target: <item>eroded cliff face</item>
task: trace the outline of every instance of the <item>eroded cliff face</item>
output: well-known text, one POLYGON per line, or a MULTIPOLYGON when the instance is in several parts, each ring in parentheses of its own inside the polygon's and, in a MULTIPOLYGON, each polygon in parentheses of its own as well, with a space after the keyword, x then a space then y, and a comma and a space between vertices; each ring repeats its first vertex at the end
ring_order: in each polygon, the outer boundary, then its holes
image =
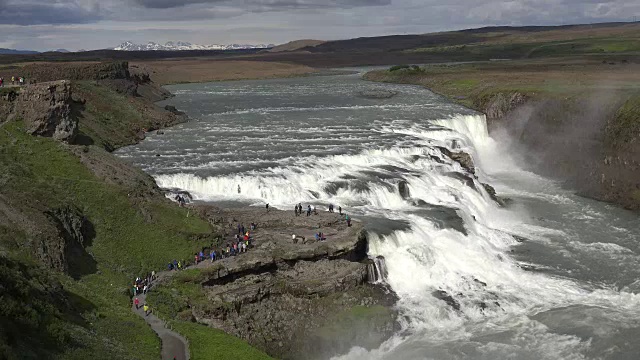
POLYGON ((71 143, 75 139, 78 129, 78 119, 71 116, 71 85, 69 81, 63 80, 61 81, 49 82, 25 86, 21 88, 17 97, 14 101, 14 105, 13 114, 24 122, 28 133, 39 136, 52 137, 57 140, 71 143))
POLYGON ((614 93, 604 93, 584 95, 576 98, 551 98, 547 97, 533 98, 517 92, 496 94, 475 101, 480 110, 486 114, 492 136, 507 134, 512 146, 529 168, 546 176, 562 180, 581 195, 603 201, 614 203, 633 210, 640 210, 640 107, 634 106, 638 101, 638 97, 614 93))

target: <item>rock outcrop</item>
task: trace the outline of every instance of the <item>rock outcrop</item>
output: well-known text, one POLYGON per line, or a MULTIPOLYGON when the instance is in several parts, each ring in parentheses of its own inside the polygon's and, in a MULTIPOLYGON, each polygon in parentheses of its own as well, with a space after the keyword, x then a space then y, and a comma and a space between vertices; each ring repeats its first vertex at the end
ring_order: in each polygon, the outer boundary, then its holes
POLYGON ((62 141, 69 142, 73 142, 77 134, 78 128, 78 120, 71 116, 71 85, 69 81, 64 80, 60 81, 50 82, 24 86, 15 100, 14 109, 16 116, 24 121, 28 133, 39 136, 50 137, 62 141))
MULTIPOLYGON (((256 247, 243 254, 212 263, 207 261, 196 266, 200 271, 197 278, 198 287, 203 289, 206 300, 197 302, 186 300, 189 307, 176 310, 182 318, 195 320, 221 329, 246 340, 251 344, 278 358, 289 359, 323 359, 349 351, 352 346, 375 348, 399 329, 396 320, 397 314, 393 307, 397 299, 389 289, 369 278, 366 234, 361 224, 356 222, 349 228, 341 215, 323 212, 310 216, 294 216, 291 212, 250 209, 220 210, 201 208, 202 214, 218 227, 231 229, 227 224, 249 224, 252 219, 259 218, 258 228, 254 233, 256 247), (317 241, 313 235, 323 231, 327 241, 317 241)), ((238 232, 232 230, 226 235, 231 237, 238 232)))

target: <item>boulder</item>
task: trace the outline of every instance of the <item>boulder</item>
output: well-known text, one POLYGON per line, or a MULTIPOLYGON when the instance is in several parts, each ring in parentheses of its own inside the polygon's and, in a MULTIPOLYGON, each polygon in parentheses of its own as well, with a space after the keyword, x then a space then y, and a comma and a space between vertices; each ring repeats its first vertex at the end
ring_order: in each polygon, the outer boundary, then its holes
POLYGON ((15 102, 15 114, 24 121, 28 133, 34 135, 48 137, 71 143, 75 139, 78 129, 78 120, 71 116, 71 105, 72 101, 71 92, 71 85, 69 81, 64 80, 25 86, 21 90, 15 102))
POLYGON ((459 163, 462 167, 470 173, 475 175, 475 167, 473 161, 473 160, 470 155, 464 152, 452 152, 450 158, 455 161, 459 163))
POLYGON ((403 199, 407 199, 410 198, 410 191, 408 185, 409 184, 405 181, 403 180, 399 182, 398 186, 398 190, 400 195, 403 199))
POLYGON ((506 204, 505 200, 497 196, 496 193, 495 189, 490 185, 485 183, 482 183, 482 184, 484 188, 487 192, 492 200, 493 200, 501 206, 505 206, 506 204))

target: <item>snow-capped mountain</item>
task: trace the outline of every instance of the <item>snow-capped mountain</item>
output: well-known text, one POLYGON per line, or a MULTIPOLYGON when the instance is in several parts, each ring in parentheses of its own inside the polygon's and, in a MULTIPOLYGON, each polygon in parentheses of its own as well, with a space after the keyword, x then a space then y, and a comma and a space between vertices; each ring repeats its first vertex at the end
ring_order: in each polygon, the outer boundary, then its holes
POLYGON ((272 44, 266 45, 265 44, 253 45, 238 44, 222 45, 215 44, 211 45, 201 45, 178 41, 176 42, 170 41, 164 44, 164 45, 152 42, 145 44, 137 44, 127 41, 118 46, 113 50, 124 51, 168 51, 191 50, 227 50, 250 49, 270 48, 276 46, 272 44))

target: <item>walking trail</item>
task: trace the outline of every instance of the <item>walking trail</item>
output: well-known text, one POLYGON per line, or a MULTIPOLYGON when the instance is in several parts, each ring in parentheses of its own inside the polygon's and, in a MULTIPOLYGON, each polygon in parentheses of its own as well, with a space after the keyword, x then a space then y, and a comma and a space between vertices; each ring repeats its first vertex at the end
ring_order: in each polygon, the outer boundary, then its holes
MULTIPOLYGON (((146 303, 146 294, 139 294, 137 297, 140 302, 139 308, 137 310, 134 303, 132 307, 132 311, 143 318, 152 329, 160 337, 162 346, 161 355, 162 360, 186 360, 190 359, 189 351, 187 342, 182 336, 166 327, 166 323, 153 314, 152 310, 146 317, 142 306, 146 303)), ((171 276, 168 272, 158 273, 158 278, 153 282, 156 283, 160 277, 171 276)))

